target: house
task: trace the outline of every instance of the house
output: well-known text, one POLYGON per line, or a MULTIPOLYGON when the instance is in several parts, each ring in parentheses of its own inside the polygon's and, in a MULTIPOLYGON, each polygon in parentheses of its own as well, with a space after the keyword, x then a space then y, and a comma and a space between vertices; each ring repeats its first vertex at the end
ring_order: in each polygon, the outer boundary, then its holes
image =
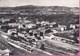
POLYGON ((41 25, 45 25, 50 23, 47 21, 43 21, 42 20, 41 25))
POLYGON ((1 24, 0 27, 1 29, 1 24))
POLYGON ((10 35, 13 33, 17 33, 17 30, 15 29, 10 29, 10 31, 9 29, 7 33, 10 35))
POLYGON ((71 28, 75 29, 76 27, 76 25, 72 24, 71 23, 70 28, 71 28))
POLYGON ((36 22, 36 24, 41 24, 41 22, 36 22))
POLYGON ((67 29, 67 26, 63 25, 59 25, 58 27, 60 28, 60 31, 63 31, 67 29))
POLYGON ((18 36, 22 37, 26 37, 25 36, 23 33, 19 33, 18 31, 18 36))
POLYGON ((9 53, 12 52, 8 49, 4 49, 6 50, 0 50, 0 55, 9 56, 9 53))
POLYGON ((31 27, 36 26, 36 24, 26 24, 26 26, 25 24, 26 28, 33 28, 31 27))
POLYGON ((20 17, 17 18, 20 20, 22 20, 22 18, 20 17))
POLYGON ((53 33, 58 33, 58 31, 57 30, 53 30, 52 29, 53 33))
POLYGON ((2 18, 1 20, 0 18, 0 21, 4 22, 9 21, 11 20, 9 19, 2 18))
POLYGON ((8 25, 13 27, 21 25, 18 23, 8 23, 8 25))
POLYGON ((53 27, 53 23, 49 23, 49 27, 53 27))
POLYGON ((64 31, 66 29, 63 27, 61 27, 61 31, 64 31))
POLYGON ((52 39, 56 36, 53 35, 49 35, 51 36, 44 36, 45 39, 52 39))
POLYGON ((28 24, 33 23, 29 20, 25 20, 24 18, 23 23, 27 23, 28 24))
POLYGON ((26 20, 27 17, 23 18, 19 17, 18 18, 17 22, 22 24, 23 23, 28 23, 26 24, 33 23, 29 20, 26 20))
POLYGON ((48 26, 53 27, 58 27, 58 24, 55 22, 53 22, 48 24, 50 25, 48 26))

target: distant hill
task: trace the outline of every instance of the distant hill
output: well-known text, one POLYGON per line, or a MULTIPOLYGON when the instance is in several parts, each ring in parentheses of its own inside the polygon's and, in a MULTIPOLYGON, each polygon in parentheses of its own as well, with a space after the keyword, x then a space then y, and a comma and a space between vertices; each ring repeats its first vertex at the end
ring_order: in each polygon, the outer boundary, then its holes
POLYGON ((33 14, 31 13, 38 14, 48 14, 46 15, 55 14, 68 14, 66 13, 73 14, 78 14, 78 12, 79 8, 75 7, 71 7, 57 6, 37 6, 29 5, 25 5, 27 6, 23 6, 11 7, 0 7, 0 12, 8 12, 6 13, 10 12, 13 13, 13 12, 18 13, 24 13, 31 14, 29 13, 33 14))
POLYGON ((65 24, 65 25, 69 24, 74 23, 77 21, 78 21, 79 17, 78 11, 79 13, 79 8, 77 7, 71 7, 57 6, 38 6, 30 5, 26 5, 24 6, 10 7, 0 7, 0 18, 4 17, 7 18, 5 17, 16 19, 19 17, 17 16, 23 17, 27 17, 27 19, 32 21, 36 21, 37 18, 39 21, 44 21, 42 20, 52 22, 54 21, 60 24, 65 24), (2 15, 5 14, 6 13, 6 15, 2 15), (8 14, 10 15, 7 15, 8 14))

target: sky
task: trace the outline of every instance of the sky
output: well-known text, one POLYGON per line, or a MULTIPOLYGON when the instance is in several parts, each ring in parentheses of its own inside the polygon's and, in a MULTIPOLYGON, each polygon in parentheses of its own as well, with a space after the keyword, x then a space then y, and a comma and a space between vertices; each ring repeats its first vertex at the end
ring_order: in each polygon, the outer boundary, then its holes
POLYGON ((61 6, 74 7, 79 7, 79 0, 0 0, 0 7, 13 7, 17 6, 30 5, 43 6, 61 6))

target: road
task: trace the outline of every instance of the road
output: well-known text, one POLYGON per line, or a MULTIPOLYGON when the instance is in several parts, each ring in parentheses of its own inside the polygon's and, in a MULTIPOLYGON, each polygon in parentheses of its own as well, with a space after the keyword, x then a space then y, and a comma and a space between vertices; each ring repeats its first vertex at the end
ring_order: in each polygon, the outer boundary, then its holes
POLYGON ((51 48, 49 49, 54 50, 62 53, 69 54, 76 54, 78 52, 79 48, 78 46, 73 45, 65 43, 59 42, 54 40, 50 40, 48 39, 47 41, 48 45, 48 49, 51 48))

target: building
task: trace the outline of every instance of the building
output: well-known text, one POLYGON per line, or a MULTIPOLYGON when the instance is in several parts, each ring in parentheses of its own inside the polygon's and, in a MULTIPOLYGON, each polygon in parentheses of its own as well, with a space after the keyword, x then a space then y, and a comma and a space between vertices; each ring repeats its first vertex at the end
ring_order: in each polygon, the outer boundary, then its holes
POLYGON ((52 29, 53 33, 58 33, 58 31, 57 30, 53 30, 52 29))
POLYGON ((26 24, 26 26, 25 24, 26 28, 32 28, 37 25, 35 24, 26 24))
POLYGON ((13 27, 21 25, 18 23, 9 23, 8 25, 13 27))
POLYGON ((13 33, 17 33, 17 30, 15 29, 10 29, 10 31, 9 29, 7 33, 10 35, 13 33))
POLYGON ((8 49, 4 49, 6 50, 0 50, 0 55, 9 56, 10 50, 8 49))
POLYGON ((45 25, 50 23, 47 21, 43 21, 42 20, 41 25, 45 25))
POLYGON ((0 18, 0 21, 4 22, 9 21, 11 20, 9 19, 2 18, 1 20, 0 18))
POLYGON ((59 25, 58 27, 60 28, 60 31, 63 31, 67 29, 67 26, 63 25, 59 25))
POLYGON ((71 24, 70 27, 71 28, 76 29, 76 25, 71 24))

